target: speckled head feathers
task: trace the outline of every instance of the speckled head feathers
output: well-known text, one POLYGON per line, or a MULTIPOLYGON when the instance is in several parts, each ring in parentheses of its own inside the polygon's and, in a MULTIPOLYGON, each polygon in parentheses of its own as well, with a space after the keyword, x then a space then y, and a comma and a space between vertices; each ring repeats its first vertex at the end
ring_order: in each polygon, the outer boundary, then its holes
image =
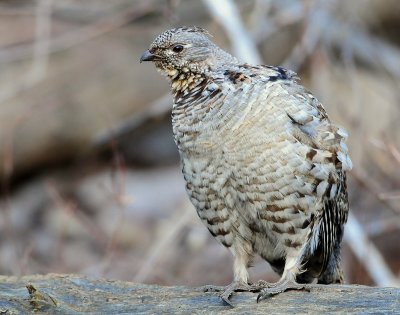
POLYGON ((204 29, 196 26, 190 27, 183 26, 181 27, 170 29, 164 32, 158 36, 156 38, 150 46, 150 51, 154 51, 154 50, 162 48, 166 48, 175 43, 182 41, 182 43, 195 40, 196 38, 208 39, 207 36, 211 35, 204 29))
POLYGON ((170 73, 180 72, 203 73, 222 61, 231 61, 235 59, 215 45, 209 38, 210 34, 205 29, 195 26, 193 27, 180 27, 171 29, 164 32, 157 37, 150 46, 148 51, 143 54, 141 61, 154 61, 157 68, 171 77, 170 73))

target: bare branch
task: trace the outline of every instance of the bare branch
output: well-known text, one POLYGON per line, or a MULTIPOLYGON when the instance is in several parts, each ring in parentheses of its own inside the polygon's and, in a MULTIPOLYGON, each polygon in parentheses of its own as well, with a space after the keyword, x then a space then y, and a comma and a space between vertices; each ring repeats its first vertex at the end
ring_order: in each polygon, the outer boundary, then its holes
POLYGON ((371 237, 377 236, 381 235, 385 233, 391 233, 400 230, 400 216, 394 217, 391 216, 390 218, 383 219, 365 224, 364 223, 364 228, 368 236, 371 237))
POLYGON ((51 29, 51 18, 52 6, 53 0, 39 0, 36 11, 36 17, 35 40, 33 54, 33 59, 32 68, 30 76, 33 81, 41 80, 44 76, 47 69, 49 56, 50 37, 51 29))
POLYGON ((41 0, 37 2, 36 11, 35 40, 34 45, 32 65, 28 73, 17 82, 12 82, 7 86, 3 87, 0 93, 0 103, 5 101, 13 97, 22 91, 30 88, 34 86, 43 79, 47 70, 49 54, 49 49, 51 26, 51 20, 52 4, 53 0, 41 0))
POLYGON ((386 199, 381 199, 380 196, 379 189, 380 185, 378 184, 369 176, 368 177, 364 170, 358 169, 360 170, 353 169, 351 172, 352 177, 358 182, 361 187, 363 187, 370 193, 378 200, 394 213, 399 214, 400 213, 400 209, 397 208, 392 206, 386 199))
POLYGON ((231 43, 233 52, 235 56, 244 61, 254 64, 262 64, 262 58, 259 54, 255 43, 249 35, 242 23, 240 15, 236 6, 232 0, 220 0, 216 1, 212 0, 203 0, 212 15, 215 19, 224 29, 231 43))
POLYGON ((95 146, 101 146, 106 144, 125 133, 139 127, 142 123, 150 118, 161 116, 165 114, 171 110, 172 106, 172 99, 170 93, 167 93, 149 105, 141 111, 137 113, 135 113, 130 117, 123 121, 113 128, 104 131, 97 134, 93 142, 95 146))
MULTIPOLYGON (((132 21, 155 10, 155 7, 153 3, 149 1, 142 5, 134 6, 134 10, 120 12, 110 17, 107 17, 89 25, 83 27, 59 36, 51 40, 49 51, 51 54, 75 47, 75 46, 96 38, 114 30, 122 27, 132 21)), ((29 45, 0 51, 0 62, 9 62, 26 59, 31 57, 32 45, 29 45)))
POLYGON ((387 265, 382 256, 373 243, 369 240, 357 219, 350 213, 345 232, 344 239, 350 247, 359 260, 365 267, 371 277, 378 286, 400 286, 400 283, 387 265))
POLYGON ((160 259, 160 258, 165 252, 171 242, 173 242, 176 237, 182 229, 186 226, 193 216, 193 212, 190 208, 189 202, 187 200, 184 204, 171 219, 168 223, 168 231, 164 233, 153 243, 153 247, 149 250, 149 254, 144 260, 141 269, 138 271, 133 280, 135 282, 144 282, 148 276, 154 269, 154 267, 160 259))

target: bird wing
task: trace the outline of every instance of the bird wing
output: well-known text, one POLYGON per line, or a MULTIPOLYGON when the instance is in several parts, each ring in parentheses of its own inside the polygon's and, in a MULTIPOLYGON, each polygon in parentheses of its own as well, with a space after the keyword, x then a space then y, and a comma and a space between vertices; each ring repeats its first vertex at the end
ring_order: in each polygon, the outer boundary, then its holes
POLYGON ((321 271, 325 269, 336 243, 341 241, 343 230, 343 226, 347 220, 349 208, 346 181, 346 171, 352 169, 352 164, 345 142, 347 138, 347 132, 342 128, 331 123, 322 105, 314 96, 299 85, 292 87, 288 88, 298 90, 292 96, 297 102, 296 108, 292 105, 287 107, 287 114, 292 124, 292 135, 308 149, 305 158, 311 162, 310 174, 315 178, 315 191, 318 197, 320 208, 317 213, 313 236, 311 234, 311 252, 317 251, 322 263, 321 271))
MULTIPOLYGON (((292 187, 282 186, 277 193, 282 195, 277 198, 269 212, 282 209, 285 205, 290 205, 312 213, 309 236, 311 253, 317 251, 324 270, 335 245, 341 239, 342 227, 346 221, 349 208, 346 185, 346 171, 351 169, 352 165, 345 142, 348 136, 344 129, 331 123, 321 103, 309 92, 296 82, 297 77, 295 73, 279 67, 244 65, 237 70, 227 71, 223 74, 234 87, 236 97, 242 99, 247 87, 249 94, 247 103, 252 107, 250 111, 257 111, 257 115, 252 115, 243 110, 247 117, 253 117, 252 124, 247 123, 246 128, 260 128, 259 120, 264 123, 259 131, 252 131, 253 137, 251 143, 256 144, 252 151, 269 150, 271 146, 280 141, 271 152, 276 151, 276 155, 271 154, 265 158, 264 163, 258 171, 262 174, 264 165, 276 163, 275 173, 276 181, 272 184, 278 188, 281 182, 279 177, 287 177, 286 183, 292 183, 292 187), (277 159, 285 159, 282 165, 277 159), (293 200, 293 195, 297 195, 297 200, 293 200), (254 99, 256 103, 263 103, 254 105, 254 99), (284 173, 284 169, 289 170, 284 173)), ((263 216, 270 220, 281 220, 267 215, 265 209, 258 208, 258 216, 263 216)), ((242 132, 243 128, 236 128, 242 132)))

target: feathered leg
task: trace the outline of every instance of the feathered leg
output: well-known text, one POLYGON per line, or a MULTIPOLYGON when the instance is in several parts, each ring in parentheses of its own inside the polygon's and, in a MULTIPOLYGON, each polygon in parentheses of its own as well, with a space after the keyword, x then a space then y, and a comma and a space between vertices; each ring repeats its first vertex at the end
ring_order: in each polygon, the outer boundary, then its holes
POLYGON ((225 287, 213 286, 205 286, 203 291, 210 292, 221 292, 220 296, 223 301, 229 305, 233 307, 233 305, 229 299, 234 292, 244 291, 251 292, 259 292, 262 288, 258 285, 250 285, 248 282, 248 273, 247 269, 252 258, 252 256, 240 246, 241 247, 232 248, 231 251, 234 257, 234 279, 232 283, 225 287))

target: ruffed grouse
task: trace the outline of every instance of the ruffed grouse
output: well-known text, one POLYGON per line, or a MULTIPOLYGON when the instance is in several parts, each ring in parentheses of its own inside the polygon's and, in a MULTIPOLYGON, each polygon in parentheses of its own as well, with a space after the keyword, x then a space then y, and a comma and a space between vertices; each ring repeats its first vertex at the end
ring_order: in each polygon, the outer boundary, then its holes
POLYGON ((259 299, 291 289, 300 289, 315 280, 322 284, 341 283, 343 279, 340 264, 340 245, 349 208, 346 186, 346 172, 352 165, 345 142, 347 136, 346 131, 331 123, 323 107, 311 93, 298 83, 294 72, 278 67, 241 63, 235 58, 215 45, 209 38, 206 30, 196 27, 182 27, 168 30, 158 36, 139 61, 153 61, 158 69, 170 79, 174 101, 172 116, 174 137, 180 153, 187 192, 201 219, 214 237, 230 250, 234 257, 234 281, 224 289, 220 297, 230 305, 229 297, 235 291, 260 291, 259 299), (256 253, 268 262, 281 277, 277 283, 271 284, 261 281, 249 285, 247 269, 256 253))

